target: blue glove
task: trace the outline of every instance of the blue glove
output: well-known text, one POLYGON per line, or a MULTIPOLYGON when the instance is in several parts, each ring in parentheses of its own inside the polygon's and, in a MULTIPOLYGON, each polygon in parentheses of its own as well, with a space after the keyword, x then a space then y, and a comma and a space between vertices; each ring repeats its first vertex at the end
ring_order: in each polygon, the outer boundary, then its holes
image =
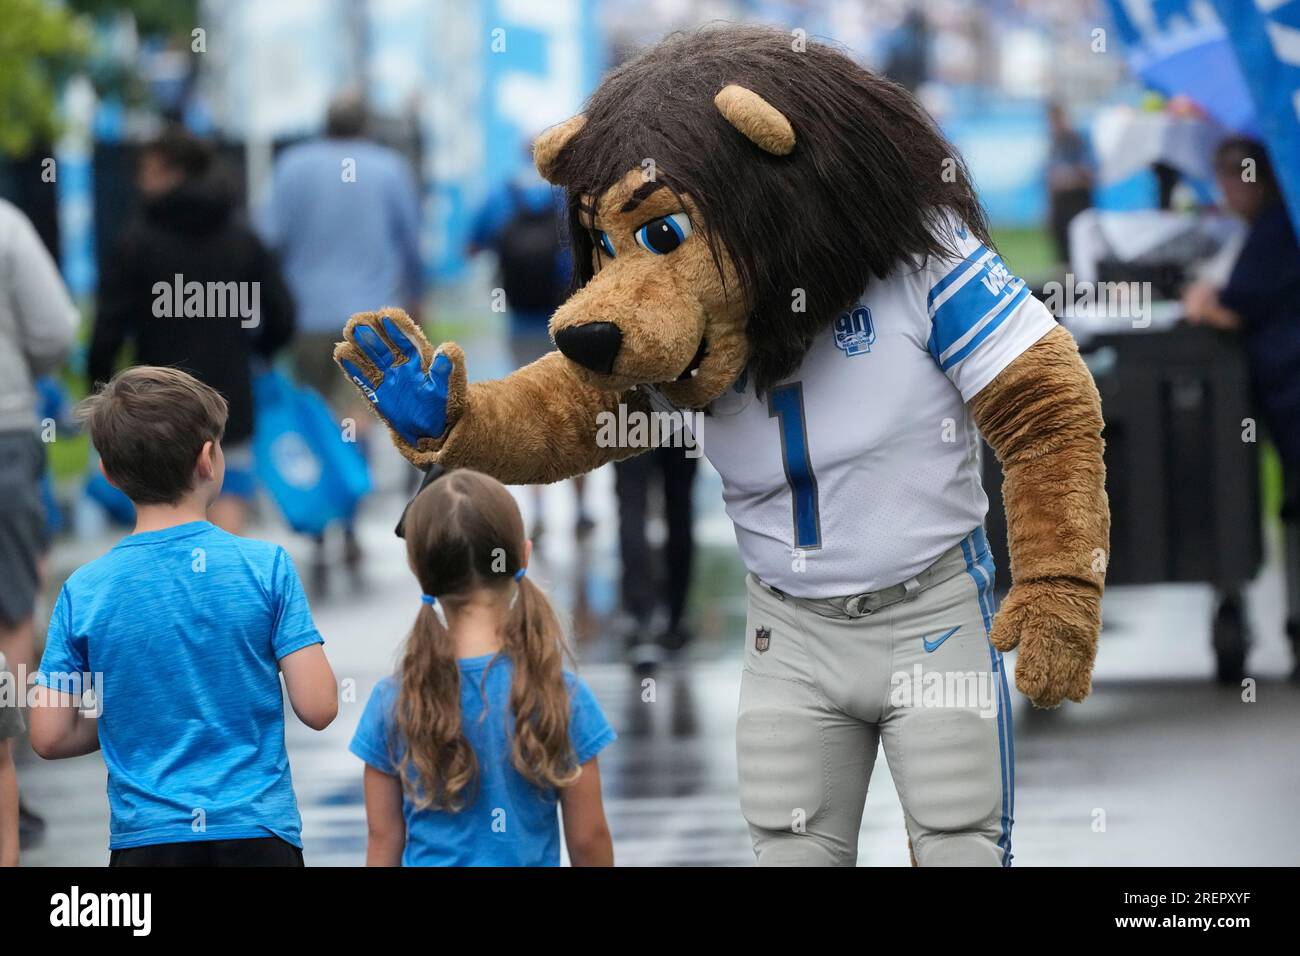
POLYGON ((372 328, 366 325, 356 325, 353 340, 379 370, 382 380, 376 387, 362 371, 346 359, 339 361, 353 382, 375 406, 381 417, 412 447, 416 447, 421 438, 440 438, 445 430, 449 384, 454 363, 444 354, 438 352, 427 374, 422 368, 422 358, 418 348, 385 315, 382 319, 384 330, 399 352, 395 355, 372 328), (400 357, 406 360, 397 364, 400 357))

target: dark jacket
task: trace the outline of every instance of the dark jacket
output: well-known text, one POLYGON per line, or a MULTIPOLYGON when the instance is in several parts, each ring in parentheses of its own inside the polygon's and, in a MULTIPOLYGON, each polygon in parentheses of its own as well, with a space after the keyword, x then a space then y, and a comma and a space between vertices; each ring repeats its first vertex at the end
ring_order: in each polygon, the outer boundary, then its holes
POLYGON ((229 446, 250 438, 253 428, 251 361, 254 354, 268 358, 291 339, 294 329, 294 305, 274 258, 237 213, 231 192, 215 182, 203 181, 186 184, 144 203, 140 217, 123 229, 100 282, 97 315, 88 358, 88 374, 92 384, 109 379, 123 343, 134 343, 134 363, 180 367, 223 394, 230 408, 224 442, 229 446), (256 304, 256 318, 246 316, 256 304))
POLYGON ((1226 287, 1220 293, 1221 303, 1241 316, 1243 340, 1255 398, 1281 457, 1290 465, 1300 466, 1300 246, 1284 205, 1278 201, 1250 225, 1247 238, 1226 287))

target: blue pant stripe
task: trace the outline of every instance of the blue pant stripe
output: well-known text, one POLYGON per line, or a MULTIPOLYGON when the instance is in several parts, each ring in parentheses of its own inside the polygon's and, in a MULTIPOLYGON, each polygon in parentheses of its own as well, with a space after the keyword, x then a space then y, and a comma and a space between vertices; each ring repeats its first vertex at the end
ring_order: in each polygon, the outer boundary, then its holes
MULTIPOLYGON (((1003 851, 1002 865, 1009 866, 1011 861, 1011 829, 1013 818, 1014 757, 1012 751, 1010 701, 1001 654, 989 643, 991 670, 997 674, 999 702, 997 716, 1002 794, 1001 834, 997 844, 1003 851)), ((991 628, 993 599, 992 592, 995 571, 983 529, 979 528, 961 542, 967 572, 976 583, 978 598, 987 636, 991 628)))
MULTIPOLYGON (((1014 739, 1011 707, 1012 705, 1008 682, 1001 652, 998 653, 1002 697, 1005 705, 1007 742, 1010 816, 1009 827, 1014 821, 1015 781, 1014 739)), ((987 598, 990 620, 996 610, 994 603, 993 584, 995 580, 995 568, 991 553, 987 549, 987 542, 984 538, 986 568, 990 584, 987 598)), ((979 535, 983 538, 983 529, 979 529, 979 535)))

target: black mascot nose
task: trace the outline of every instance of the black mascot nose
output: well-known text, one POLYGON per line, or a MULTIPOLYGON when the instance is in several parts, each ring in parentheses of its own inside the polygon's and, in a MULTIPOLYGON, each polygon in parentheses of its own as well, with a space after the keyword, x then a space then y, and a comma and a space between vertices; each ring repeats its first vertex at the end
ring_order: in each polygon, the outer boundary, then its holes
POLYGON ((555 335, 556 346, 569 359, 593 371, 604 374, 612 372, 616 357, 621 347, 622 333, 618 326, 609 322, 593 322, 561 329, 555 335))

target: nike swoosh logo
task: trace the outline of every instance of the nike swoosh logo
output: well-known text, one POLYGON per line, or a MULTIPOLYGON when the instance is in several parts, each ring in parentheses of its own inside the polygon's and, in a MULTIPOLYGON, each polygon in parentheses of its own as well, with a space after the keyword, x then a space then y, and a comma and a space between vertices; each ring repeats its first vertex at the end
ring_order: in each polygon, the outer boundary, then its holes
POLYGON ((935 651, 941 645, 953 634, 960 629, 960 625, 955 627, 938 637, 936 640, 932 641, 923 637, 923 642, 924 648, 927 653, 935 651))

